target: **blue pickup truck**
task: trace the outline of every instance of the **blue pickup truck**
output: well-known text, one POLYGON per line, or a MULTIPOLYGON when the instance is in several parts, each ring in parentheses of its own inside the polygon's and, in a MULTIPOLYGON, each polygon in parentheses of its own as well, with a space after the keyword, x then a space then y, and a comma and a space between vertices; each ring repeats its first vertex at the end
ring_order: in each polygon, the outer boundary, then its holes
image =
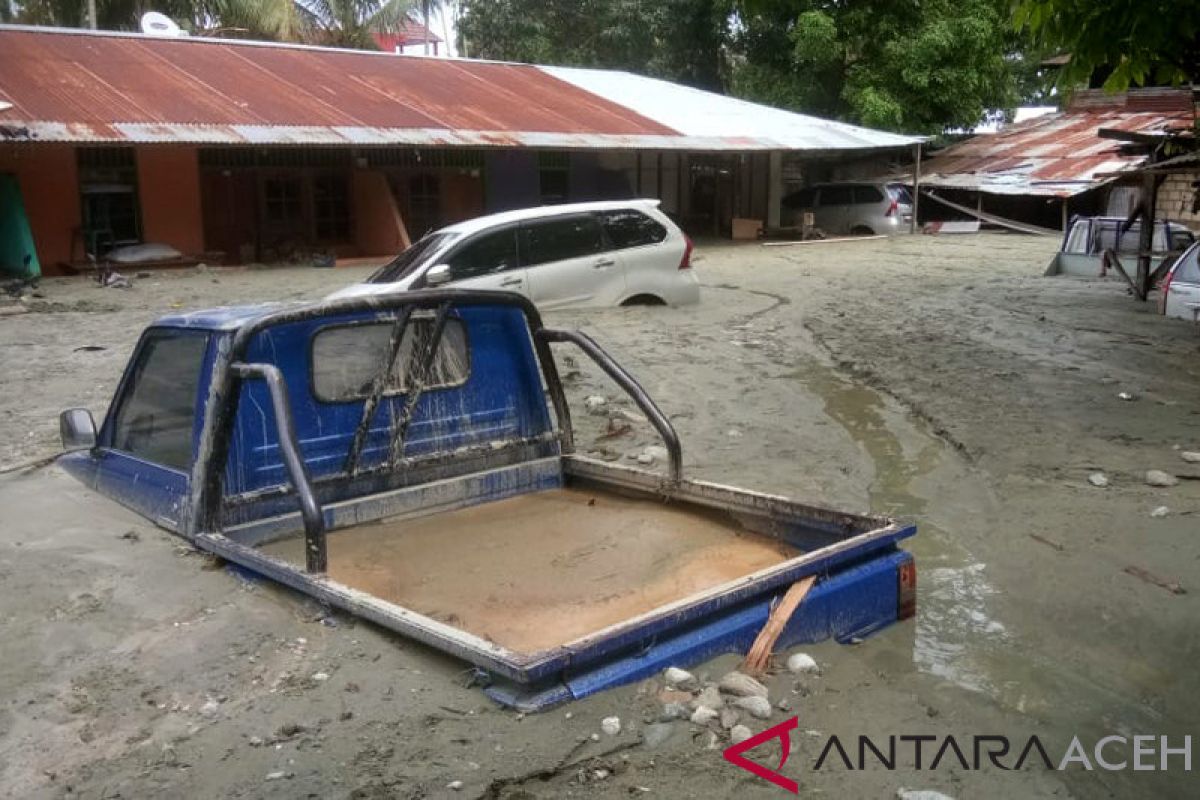
POLYGON ((226 308, 166 316, 143 332, 100 428, 82 408, 62 412, 63 466, 85 484, 215 555, 471 663, 489 695, 505 705, 533 711, 750 645, 779 597, 796 581, 815 574, 817 582, 783 631, 778 645, 864 636, 916 611, 913 557, 898 545, 916 529, 888 519, 834 512, 784 498, 683 478, 680 443, 668 419, 631 376, 584 333, 546 328, 534 306, 510 293, 442 289, 305 305, 226 308), (665 473, 608 464, 576 454, 570 411, 553 350, 577 347, 630 395, 662 437, 668 457, 665 473))

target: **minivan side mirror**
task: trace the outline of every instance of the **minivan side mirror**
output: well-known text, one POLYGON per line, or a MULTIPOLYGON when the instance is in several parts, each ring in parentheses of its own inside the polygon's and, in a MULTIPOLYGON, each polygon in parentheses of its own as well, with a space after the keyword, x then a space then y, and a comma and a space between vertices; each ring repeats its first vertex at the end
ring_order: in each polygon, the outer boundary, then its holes
POLYGON ((425 274, 425 281, 428 286, 439 286, 448 283, 451 279, 451 273, 449 264, 438 264, 431 267, 425 274))
POLYGON ((60 436, 64 450, 71 451, 77 450, 90 449, 95 446, 97 434, 95 423, 90 411, 82 408, 64 410, 60 415, 60 436))

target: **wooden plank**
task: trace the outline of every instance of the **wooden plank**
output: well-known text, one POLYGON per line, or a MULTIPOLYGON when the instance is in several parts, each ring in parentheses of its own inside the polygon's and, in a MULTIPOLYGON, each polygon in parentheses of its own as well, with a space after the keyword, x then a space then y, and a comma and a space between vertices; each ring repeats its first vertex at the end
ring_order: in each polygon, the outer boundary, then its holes
POLYGON ((1061 238, 1061 231, 1049 229, 1038 226, 1012 220, 992 214, 983 212, 951 201, 939 196, 928 190, 921 190, 925 196, 950 208, 986 222, 1024 233, 1053 236, 1061 238))
POLYGON ((826 239, 815 239, 792 241, 781 241, 763 242, 763 246, 775 247, 799 245, 804 245, 823 244, 845 242, 859 242, 889 238, 885 235, 877 234, 869 236, 841 237, 826 239))
POLYGON ((761 675, 767 668, 772 651, 784 628, 814 584, 817 576, 810 575, 793 584, 788 590, 780 602, 772 611, 766 623, 749 650, 743 663, 742 671, 752 676, 761 675))

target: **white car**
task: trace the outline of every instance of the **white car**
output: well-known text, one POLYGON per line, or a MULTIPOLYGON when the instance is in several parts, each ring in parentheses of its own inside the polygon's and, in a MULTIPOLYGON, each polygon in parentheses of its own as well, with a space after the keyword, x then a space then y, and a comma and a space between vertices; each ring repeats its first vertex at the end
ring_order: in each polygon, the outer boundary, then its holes
POLYGON ((439 286, 509 290, 528 296, 540 309, 637 304, 685 305, 699 301, 699 284, 691 268, 692 242, 658 207, 658 200, 630 200, 557 205, 505 212, 472 219, 431 232, 363 282, 340 290, 329 297, 335 299, 439 286))
POLYGON ((1160 311, 1169 316, 1177 317, 1190 321, 1200 323, 1200 242, 1196 242, 1189 247, 1176 261, 1161 283, 1160 311))

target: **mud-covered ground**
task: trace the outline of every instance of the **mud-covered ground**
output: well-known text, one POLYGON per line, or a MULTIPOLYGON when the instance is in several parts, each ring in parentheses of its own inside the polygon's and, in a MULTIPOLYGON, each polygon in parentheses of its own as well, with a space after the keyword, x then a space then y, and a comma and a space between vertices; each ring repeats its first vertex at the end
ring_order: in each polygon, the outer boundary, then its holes
MULTIPOLYGON (((777 674, 768 681, 777 711, 754 730, 799 715, 796 748, 782 771, 812 795, 890 797, 900 788, 938 790, 954 797, 1191 796, 1194 780, 1175 755, 1168 771, 1044 770, 965 769, 950 757, 932 771, 900 743, 898 770, 813 765, 831 733, 857 758, 856 736, 954 735, 972 762, 971 736, 1005 734, 1018 750, 1035 733, 1057 763, 1075 734, 1088 749, 1106 734, 1199 737, 1200 481, 1179 452, 1200 449, 1200 333, 1135 303, 1114 283, 1039 278, 1055 241, 991 234, 778 247, 714 245, 701 248, 702 305, 550 314, 551 324, 581 326, 612 351, 668 412, 682 437, 688 474, 852 510, 870 509, 918 521, 919 617, 855 646, 823 644, 805 648, 823 667, 820 677, 777 674), (1184 476, 1170 489, 1144 485, 1148 468, 1184 476), (1106 488, 1087 481, 1097 471, 1108 476, 1106 488)), ((0 316, 0 736, 0 792, 15 797, 563 797, 776 796, 783 791, 726 763, 708 733, 686 722, 651 727, 660 710, 655 681, 625 687, 537 716, 500 710, 467 683, 464 665, 196 554, 176 538, 81 488, 57 468, 11 469, 57 450, 56 411, 79 404, 101 415, 142 326, 170 309, 317 296, 363 274, 361 269, 157 272, 126 290, 100 289, 82 280, 46 279, 24 315, 0 316), (620 716, 621 734, 600 733, 601 718, 620 716)), ((625 461, 655 440, 614 389, 578 360, 568 366, 581 450, 625 461), (590 415, 581 401, 592 394, 608 401, 590 415)), ((729 656, 695 670, 716 679, 737 662, 729 656)), ((1133 760, 1132 742, 1108 749, 1109 761, 1133 760)))

